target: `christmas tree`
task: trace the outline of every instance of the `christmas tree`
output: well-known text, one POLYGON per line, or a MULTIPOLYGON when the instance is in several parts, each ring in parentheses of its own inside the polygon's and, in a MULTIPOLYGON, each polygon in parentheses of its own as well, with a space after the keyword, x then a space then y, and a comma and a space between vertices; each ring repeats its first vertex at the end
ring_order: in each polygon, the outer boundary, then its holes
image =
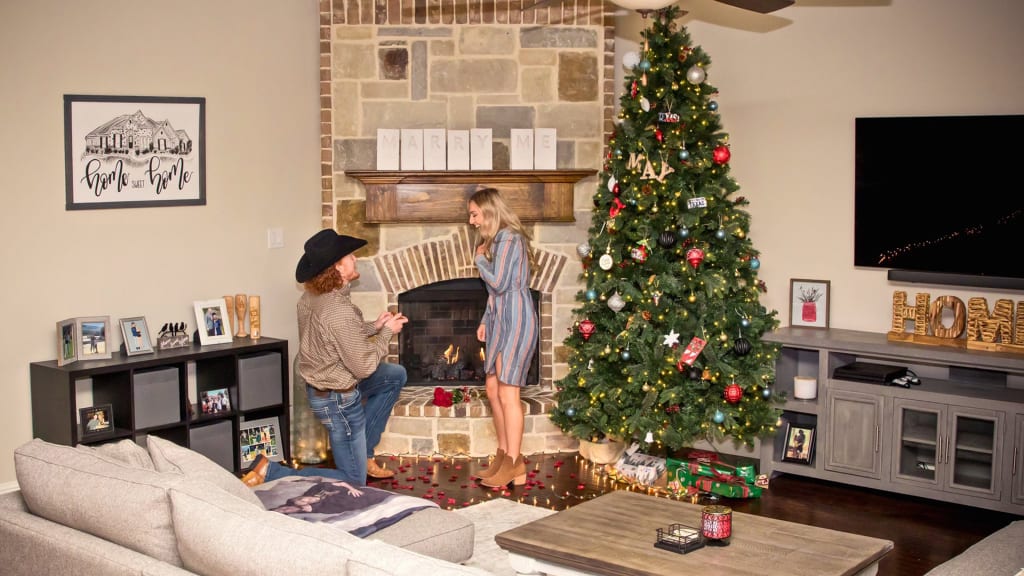
POLYGON ((765 285, 756 278, 760 262, 748 234, 751 216, 741 208, 748 203, 729 174, 728 135, 723 131, 714 88, 705 81, 710 59, 676 23, 677 7, 656 11, 651 25, 643 32, 644 44, 638 59, 633 53, 617 126, 609 141, 587 242, 578 245, 586 288, 578 294, 574 330, 565 341, 570 350, 568 374, 557 383, 558 405, 550 417, 562 430, 578 438, 595 441, 605 437, 645 443, 646 450, 678 449, 702 438, 717 443, 730 436, 735 444, 753 445, 756 438, 774 434, 784 398, 772 389, 777 348, 760 337, 777 326, 776 311, 767 311, 758 298, 765 285))

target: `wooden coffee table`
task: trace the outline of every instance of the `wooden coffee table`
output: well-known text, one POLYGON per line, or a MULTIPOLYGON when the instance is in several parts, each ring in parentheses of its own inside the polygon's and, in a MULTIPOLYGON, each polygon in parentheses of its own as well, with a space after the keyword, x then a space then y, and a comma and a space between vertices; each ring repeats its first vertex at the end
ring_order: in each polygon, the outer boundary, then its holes
POLYGON ((656 548, 657 530, 678 522, 699 529, 702 506, 626 491, 614 491, 560 512, 495 535, 496 544, 509 552, 512 565, 520 574, 572 575, 577 574, 619 575, 714 574, 773 576, 867 576, 877 573, 877 562, 894 547, 891 541, 773 519, 734 511, 732 521, 732 536, 729 546, 708 546, 683 554, 656 548))

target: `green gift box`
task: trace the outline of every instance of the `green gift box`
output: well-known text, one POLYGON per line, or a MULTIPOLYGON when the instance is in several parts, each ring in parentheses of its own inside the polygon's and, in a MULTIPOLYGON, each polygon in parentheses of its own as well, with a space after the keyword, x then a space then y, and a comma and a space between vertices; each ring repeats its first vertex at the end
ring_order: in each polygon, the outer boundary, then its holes
POLYGON ((683 466, 675 470, 675 480, 682 488, 691 487, 704 492, 709 492, 723 496, 735 498, 743 498, 760 497, 763 489, 759 486, 746 483, 743 478, 733 475, 708 476, 692 474, 683 466))
POLYGON ((745 482, 749 484, 755 484, 757 477, 754 465, 747 465, 733 466, 717 460, 717 454, 706 452, 699 452, 684 460, 669 458, 666 466, 670 475, 680 469, 685 469, 690 475, 714 477, 729 476, 738 476, 745 482))

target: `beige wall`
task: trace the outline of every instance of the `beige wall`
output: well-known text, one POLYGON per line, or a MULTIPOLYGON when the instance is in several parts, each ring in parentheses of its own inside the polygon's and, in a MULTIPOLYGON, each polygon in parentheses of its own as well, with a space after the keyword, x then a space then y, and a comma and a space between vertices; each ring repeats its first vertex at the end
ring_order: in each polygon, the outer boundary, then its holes
MULTIPOLYGON (((832 287, 831 326, 882 332, 890 327, 892 291, 927 292, 933 295, 988 296, 990 305, 998 297, 1024 300, 1021 292, 999 292, 943 286, 888 282, 884 270, 853 268, 854 117, 861 116, 1024 113, 1024 37, 1020 33, 1024 4, 1018 0, 892 0, 889 6, 836 7, 840 5, 881 4, 883 0, 798 0, 794 6, 764 17, 706 0, 680 0, 679 5, 691 12, 684 20, 694 43, 701 45, 713 61, 706 80, 720 90, 720 112, 731 142, 732 174, 751 203, 752 224, 750 236, 761 253, 761 275, 770 289, 762 303, 779 311, 784 323, 788 323, 788 287, 790 278, 829 279, 832 287)), ((936 170, 978 170, 979 190, 964 191, 966 201, 984 201, 984 171, 1018 171, 1016 159, 1000 157, 992 143, 972 142, 959 149, 951 137, 949 158, 936 158, 936 170)), ((619 23, 617 52, 635 49, 644 20, 633 14, 619 23)), ((892 162, 899 162, 901 142, 893 140, 892 162)))
POLYGON ((2 0, 0 7, 0 164, 3 206, 0 210, 0 265, 3 269, 3 328, 0 332, 0 396, 5 412, 0 424, 0 485, 14 480, 13 449, 31 438, 29 362, 56 358, 55 321, 86 315, 145 316, 154 332, 165 322, 186 320, 194 328, 192 301, 241 292, 262 295, 263 335, 296 340, 294 305, 299 293, 292 274, 304 240, 320 227, 318 60, 318 3, 314 0, 179 0, 172 2, 121 0, 2 0), (77 211, 65 212, 62 99, 64 93, 206 97, 207 206, 77 211), (285 248, 267 249, 266 229, 283 228, 285 248))
MULTIPOLYGON (((260 293, 264 303, 264 334, 295 340, 293 305, 298 292, 291 275, 303 240, 320 226, 317 7, 314 0, 180 0, 172 4, 126 0, 3 0, 0 4, 0 170, 3 178, 0 259, 4 272, 4 330, 0 331, 0 386, 6 412, 0 428, 0 485, 15 479, 11 451, 31 437, 28 363, 56 357, 54 322, 72 316, 108 314, 113 318, 145 314, 152 324, 191 318, 191 301, 236 292, 260 293), (207 100, 207 206, 65 212, 61 98, 64 93, 206 96, 207 100), (268 226, 285 229, 286 248, 268 251, 265 237, 268 226)), ((724 127, 732 134, 733 174, 752 203, 754 241, 762 253, 762 276, 770 286, 765 303, 786 313, 790 277, 831 279, 833 288, 832 326, 878 331, 887 330, 892 290, 960 295, 1001 294, 944 287, 889 284, 883 272, 852 267, 853 119, 856 115, 995 113, 1022 113, 1024 42, 1015 29, 1024 18, 1024 4, 1014 0, 897 0, 885 7, 836 8, 811 0, 769 17, 752 16, 706 0, 681 0, 692 36, 713 58, 708 81, 719 88, 724 127), (783 17, 793 22, 767 33, 749 29, 776 24, 783 17), (748 27, 740 30, 695 19, 699 17, 748 27)), ((937 168, 1010 169, 986 161, 1006 162, 985 142, 937 162, 937 168)), ((631 14, 622 18, 620 37, 636 40, 643 20, 631 14)))

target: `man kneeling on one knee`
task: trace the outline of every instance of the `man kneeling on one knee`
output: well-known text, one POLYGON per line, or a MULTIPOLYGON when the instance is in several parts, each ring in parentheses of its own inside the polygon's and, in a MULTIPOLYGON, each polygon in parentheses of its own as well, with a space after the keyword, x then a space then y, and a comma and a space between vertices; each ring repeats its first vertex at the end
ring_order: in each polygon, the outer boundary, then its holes
POLYGON ((391 478, 395 473, 379 466, 373 456, 395 402, 407 380, 406 369, 401 365, 384 362, 391 338, 400 331, 409 319, 400 313, 382 312, 373 323, 364 321, 361 310, 351 302, 351 284, 359 278, 354 252, 367 244, 365 240, 338 234, 333 230, 322 230, 308 240, 296 269, 296 280, 304 285, 304 292, 297 304, 299 336, 299 373, 306 382, 310 408, 328 430, 335 465, 352 485, 363 485, 367 475, 374 478, 391 478))

